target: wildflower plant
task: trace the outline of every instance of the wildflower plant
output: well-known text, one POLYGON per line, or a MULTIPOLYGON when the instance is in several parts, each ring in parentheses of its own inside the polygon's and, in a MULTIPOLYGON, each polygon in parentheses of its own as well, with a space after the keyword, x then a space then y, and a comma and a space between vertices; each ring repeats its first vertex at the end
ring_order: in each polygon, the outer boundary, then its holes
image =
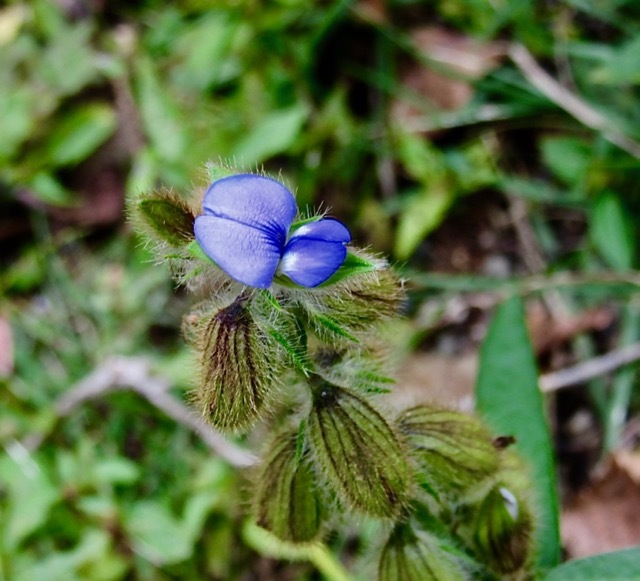
POLYGON ((382 321, 399 315, 404 299, 403 284, 386 261, 368 251, 354 247, 347 226, 328 216, 301 217, 292 192, 273 178, 212 166, 209 187, 189 201, 164 189, 131 200, 130 215, 137 228, 154 249, 159 260, 168 262, 177 280, 195 295, 194 309, 184 318, 183 332, 198 356, 193 403, 199 414, 216 429, 231 433, 247 432, 260 421, 271 433, 253 475, 251 510, 254 521, 283 542, 306 545, 320 541, 344 512, 381 519, 388 537, 380 549, 378 571, 380 580, 526 579, 530 573, 533 518, 523 468, 503 438, 494 440, 480 420, 459 412, 423 405, 392 413, 376 402, 378 394, 388 391, 392 381, 385 375, 376 332, 382 321))

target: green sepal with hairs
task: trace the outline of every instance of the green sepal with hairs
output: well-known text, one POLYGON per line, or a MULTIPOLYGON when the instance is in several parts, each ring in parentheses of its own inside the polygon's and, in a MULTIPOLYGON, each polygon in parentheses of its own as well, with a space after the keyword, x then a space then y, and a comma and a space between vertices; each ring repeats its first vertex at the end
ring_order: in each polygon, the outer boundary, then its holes
POLYGON ((497 572, 504 574, 511 574, 526 567, 531 556, 532 542, 531 538, 533 523, 532 516, 526 503, 511 489, 504 483, 498 482, 489 492, 477 508, 473 524, 473 542, 475 550, 480 558, 497 572))
POLYGON ((316 478, 307 459, 298 452, 298 435, 296 431, 289 431, 277 437, 271 444, 264 458, 256 480, 256 491, 254 505, 254 512, 257 524, 266 529, 282 540, 297 543, 307 543, 316 540, 320 536, 325 511, 320 491, 316 488, 316 478))
POLYGON ((314 460, 325 476, 329 486, 337 492, 342 501, 354 510, 373 516, 394 518, 407 501, 408 471, 404 451, 395 432, 380 413, 370 405, 363 396, 320 380, 313 390, 313 404, 308 420, 309 446, 314 460))
POLYGON ((153 192, 141 195, 133 199, 129 205, 129 210, 133 223, 141 233, 156 242, 166 243, 174 248, 184 248, 195 239, 193 227, 195 219, 195 214, 188 204, 172 191, 165 189, 159 189, 153 192))
POLYGON ((459 551, 453 549, 435 535, 420 529, 413 528, 409 523, 401 522, 395 526, 382 551, 379 563, 378 576, 378 581, 470 581, 474 578, 472 574, 474 568, 469 566, 469 560, 460 558, 459 551))
POLYGON ((265 412, 272 391, 282 370, 282 359, 278 348, 267 333, 263 331, 251 310, 248 297, 240 296, 229 305, 214 312, 189 315, 196 320, 191 324, 193 341, 198 352, 199 380, 193 400, 205 419, 218 429, 235 431, 248 428, 265 412))
POLYGON ((425 490, 434 492, 440 502, 456 503, 475 493, 482 494, 492 484, 499 467, 500 460, 498 451, 494 446, 491 434, 479 419, 460 412, 421 405, 406 410, 401 414, 398 424, 405 437, 412 456, 419 467, 418 477, 425 490))

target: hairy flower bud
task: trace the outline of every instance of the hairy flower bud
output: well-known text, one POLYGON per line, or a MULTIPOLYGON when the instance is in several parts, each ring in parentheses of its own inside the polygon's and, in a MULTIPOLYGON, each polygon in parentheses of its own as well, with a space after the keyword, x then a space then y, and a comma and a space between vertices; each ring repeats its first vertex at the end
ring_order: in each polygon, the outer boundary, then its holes
POLYGON ((355 509, 373 516, 394 517, 405 502, 407 490, 408 472, 403 450, 396 435, 382 415, 373 408, 363 397, 345 389, 324 382, 315 388, 313 405, 308 421, 308 429, 310 445, 316 461, 323 470, 330 485, 335 488, 345 502, 355 509))
POLYGON ((143 195, 133 201, 130 207, 132 217, 141 230, 159 242, 164 242, 174 247, 181 247, 185 246, 195 239, 193 230, 195 217, 188 204, 169 190, 159 189, 152 193, 143 195))
POLYGON ((497 571, 504 574, 513 573, 525 565, 530 554, 531 543, 532 519, 527 505, 518 498, 511 489, 501 484, 496 484, 478 507, 473 525, 473 540, 476 550, 481 558, 497 571))
POLYGON ((454 501, 478 484, 484 483, 497 472, 499 465, 499 454, 492 442, 492 436, 486 427, 476 418, 456 411, 439 409, 426 406, 417 406, 403 412, 400 418, 400 429, 405 434, 413 454, 420 467, 420 478, 425 487, 438 497, 454 501))
POLYGON ((398 313, 405 298, 403 286, 386 262, 364 255, 349 254, 343 266, 329 282, 327 286, 319 288, 316 292, 306 294, 300 297, 300 303, 311 327, 324 340, 331 342, 357 341, 355 335, 372 329, 377 323, 398 313))
POLYGON ((324 511, 319 492, 316 487, 314 475, 308 462, 297 454, 297 434, 289 431, 275 439, 265 457, 256 481, 257 490, 254 510, 258 524, 283 540, 298 543, 312 542, 320 534, 324 511))
POLYGON ((201 320, 197 326, 195 343, 199 353, 200 379, 198 388, 195 393, 195 402, 205 418, 218 428, 224 430, 239 430, 250 426, 259 416, 264 409, 269 391, 280 368, 276 350, 271 348, 271 339, 259 327, 252 314, 245 298, 239 297, 232 304, 201 320))
POLYGON ((383 549, 379 563, 378 580, 383 581, 463 581, 472 578, 468 569, 462 562, 456 559, 452 553, 445 550, 439 538, 425 531, 415 530, 405 523, 397 524, 383 549))

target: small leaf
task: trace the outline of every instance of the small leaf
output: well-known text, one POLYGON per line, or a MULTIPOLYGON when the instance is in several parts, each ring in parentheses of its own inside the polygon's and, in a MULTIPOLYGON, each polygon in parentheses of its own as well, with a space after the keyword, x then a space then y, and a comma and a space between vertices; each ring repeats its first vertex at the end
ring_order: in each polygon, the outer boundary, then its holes
POLYGON ((611 192, 605 192, 595 203, 590 224, 590 235, 596 247, 609 266, 617 270, 628 270, 633 267, 634 251, 634 239, 632 227, 627 214, 620 201, 620 197, 611 192))
POLYGON ((308 106, 301 104, 286 109, 272 112, 259 121, 236 147, 232 157, 247 165, 259 163, 290 148, 294 141, 300 133, 303 125, 308 116, 308 106))
POLYGON ((552 443, 538 382, 536 363, 524 320, 524 309, 519 299, 511 298, 500 307, 495 315, 481 349, 480 370, 476 387, 476 398, 478 410, 497 435, 513 435, 517 442, 514 447, 523 457, 531 467, 531 485, 538 500, 538 526, 535 534, 539 566, 546 568, 556 565, 559 559, 558 500, 552 443))
POLYGON ((396 435, 382 415, 373 408, 364 398, 349 391, 324 382, 315 388, 313 406, 308 420, 310 446, 315 460, 326 476, 328 484, 339 492, 343 500, 357 510, 373 516, 384 517, 395 517, 406 501, 408 471, 403 450, 396 435))
POLYGON ((116 126, 116 115, 112 108, 103 104, 91 104, 75 110, 67 116, 55 127, 44 145, 44 153, 50 163, 56 166, 63 166, 76 164, 88 157, 113 134, 116 126))
POLYGON ((307 543, 317 538, 321 530, 324 510, 314 476, 307 461, 298 455, 298 435, 295 431, 283 434, 274 441, 263 460, 260 472, 256 479, 255 512, 258 524, 283 540, 298 543, 307 543))

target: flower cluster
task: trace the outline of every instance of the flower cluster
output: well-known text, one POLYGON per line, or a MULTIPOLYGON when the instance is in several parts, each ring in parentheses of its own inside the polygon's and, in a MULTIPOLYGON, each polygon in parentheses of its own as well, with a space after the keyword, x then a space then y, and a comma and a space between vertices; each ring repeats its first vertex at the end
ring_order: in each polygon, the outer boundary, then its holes
POLYGON ((192 402, 205 419, 220 431, 245 431, 259 421, 272 422, 273 432, 255 476, 253 515, 257 523, 281 541, 306 544, 318 541, 330 526, 332 509, 347 510, 394 523, 379 558, 379 577, 381 581, 490 578, 505 575, 523 579, 530 557, 531 514, 513 455, 494 443, 487 429, 477 419, 455 412, 419 405, 390 420, 372 398, 390 385, 375 343, 379 323, 397 314, 404 301, 403 285, 384 260, 351 246, 351 232, 338 220, 324 216, 301 219, 291 190, 272 178, 244 173, 217 177, 192 204, 165 189, 136 199, 131 206, 132 218, 163 260, 171 262, 178 279, 201 299, 184 321, 184 335, 197 352, 199 372, 192 402))

